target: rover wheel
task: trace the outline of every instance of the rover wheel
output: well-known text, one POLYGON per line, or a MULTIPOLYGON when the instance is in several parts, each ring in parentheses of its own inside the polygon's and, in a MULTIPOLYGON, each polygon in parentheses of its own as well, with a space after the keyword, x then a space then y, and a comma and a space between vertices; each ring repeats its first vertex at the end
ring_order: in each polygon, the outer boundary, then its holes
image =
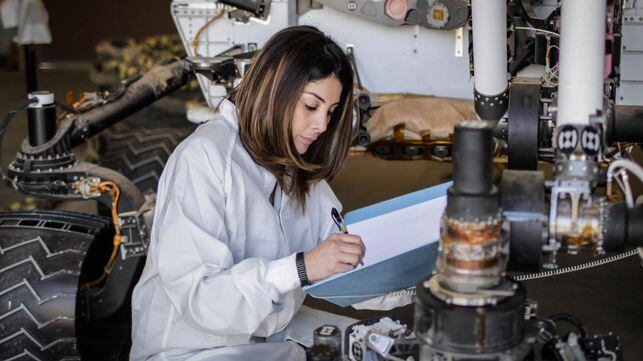
POLYGON ((77 307, 79 285, 99 273, 103 256, 110 245, 113 232, 111 221, 107 218, 79 213, 52 211, 35 211, 31 212, 0 212, 0 358, 4 360, 67 360, 80 359, 81 348, 78 338, 77 325, 82 323, 80 311, 77 307))

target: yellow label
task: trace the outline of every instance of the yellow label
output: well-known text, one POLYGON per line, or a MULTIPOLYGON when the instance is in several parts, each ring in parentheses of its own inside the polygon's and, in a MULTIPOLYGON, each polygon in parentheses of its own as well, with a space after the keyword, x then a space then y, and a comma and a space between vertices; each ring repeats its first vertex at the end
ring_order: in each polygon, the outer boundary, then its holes
POLYGON ((440 21, 444 20, 444 11, 439 9, 434 9, 433 12, 433 18, 436 20, 440 20, 440 21))

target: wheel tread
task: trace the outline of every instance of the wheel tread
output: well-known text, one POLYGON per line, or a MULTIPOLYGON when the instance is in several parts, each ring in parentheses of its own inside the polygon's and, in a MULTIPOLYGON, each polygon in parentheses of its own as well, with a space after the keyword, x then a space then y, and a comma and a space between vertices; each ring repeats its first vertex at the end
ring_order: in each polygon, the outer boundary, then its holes
POLYGON ((101 154, 101 165, 119 171, 130 179, 144 194, 156 191, 161 173, 172 151, 184 136, 183 131, 175 129, 149 129, 123 130, 116 129, 104 137, 105 146, 101 154))
POLYGON ((97 234, 101 234, 109 224, 104 218, 76 214, 69 212, 28 212, 0 213, 0 220, 24 220, 30 222, 0 222, 0 358, 7 360, 80 360, 75 328, 78 285, 83 260, 90 245, 97 234), (66 226, 59 229, 43 227, 46 221, 61 222, 79 226, 83 231, 77 232, 66 226))

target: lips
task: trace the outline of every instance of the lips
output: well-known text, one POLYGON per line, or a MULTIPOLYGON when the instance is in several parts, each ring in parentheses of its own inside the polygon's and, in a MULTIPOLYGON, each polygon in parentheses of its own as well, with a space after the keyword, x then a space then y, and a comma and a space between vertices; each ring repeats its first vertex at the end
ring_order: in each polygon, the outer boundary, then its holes
POLYGON ((317 138, 311 138, 303 136, 300 135, 300 137, 303 141, 309 145, 309 144, 313 143, 316 139, 317 138))

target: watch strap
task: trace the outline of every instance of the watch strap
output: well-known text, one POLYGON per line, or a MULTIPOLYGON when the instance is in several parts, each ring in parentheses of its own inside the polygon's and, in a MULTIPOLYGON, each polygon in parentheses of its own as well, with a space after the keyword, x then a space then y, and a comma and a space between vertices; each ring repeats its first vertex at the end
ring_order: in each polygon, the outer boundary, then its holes
POLYGON ((296 266, 298 274, 299 279, 301 283, 301 286, 307 286, 312 284, 309 280, 307 276, 306 267, 305 269, 304 252, 300 252, 296 254, 296 266))

